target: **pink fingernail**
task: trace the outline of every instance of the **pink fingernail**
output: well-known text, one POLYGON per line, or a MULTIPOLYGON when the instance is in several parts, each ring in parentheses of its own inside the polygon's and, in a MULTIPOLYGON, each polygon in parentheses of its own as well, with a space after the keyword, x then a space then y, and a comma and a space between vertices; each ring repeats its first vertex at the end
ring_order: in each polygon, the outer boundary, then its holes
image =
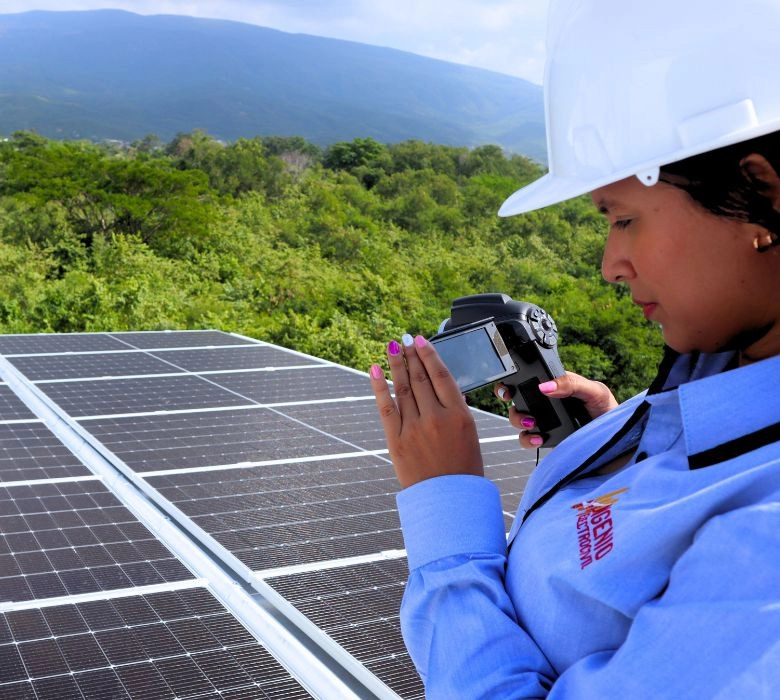
POLYGON ((370 376, 374 379, 379 379, 383 377, 383 371, 381 367, 377 364, 373 364, 370 369, 370 376))
POLYGON ((539 391, 546 394, 555 391, 557 388, 557 383, 554 381, 548 381, 538 385, 539 391))
POLYGON ((521 425, 526 428, 533 428, 536 423, 534 419, 535 418, 528 417, 524 417, 521 421, 521 425))
POLYGON ((414 340, 416 346, 419 347, 423 347, 427 344, 427 340, 421 335, 417 335, 414 340))
POLYGON ((530 444, 533 446, 538 447, 542 445, 544 441, 543 438, 537 436, 535 437, 530 438, 530 444))
POLYGON ((388 345, 388 353, 393 356, 399 355, 401 351, 401 348, 399 344, 396 340, 391 340, 388 345))

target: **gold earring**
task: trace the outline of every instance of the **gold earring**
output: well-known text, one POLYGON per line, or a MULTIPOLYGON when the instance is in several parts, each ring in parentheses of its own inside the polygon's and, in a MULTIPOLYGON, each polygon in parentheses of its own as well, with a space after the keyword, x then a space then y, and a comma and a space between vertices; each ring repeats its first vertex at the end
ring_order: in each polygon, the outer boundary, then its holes
POLYGON ((758 252, 764 252, 773 246, 777 239, 777 235, 770 232, 756 235, 753 240, 753 247, 758 252))

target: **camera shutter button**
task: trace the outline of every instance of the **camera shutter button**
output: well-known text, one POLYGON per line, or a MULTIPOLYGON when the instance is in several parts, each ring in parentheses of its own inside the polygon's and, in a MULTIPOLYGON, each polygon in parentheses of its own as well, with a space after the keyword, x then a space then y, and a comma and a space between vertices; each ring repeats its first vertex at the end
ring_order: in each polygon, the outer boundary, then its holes
POLYGON ((555 346, 557 342, 557 328, 555 323, 550 315, 540 309, 534 309, 529 316, 530 325, 534 335, 540 344, 546 347, 551 348, 555 346))

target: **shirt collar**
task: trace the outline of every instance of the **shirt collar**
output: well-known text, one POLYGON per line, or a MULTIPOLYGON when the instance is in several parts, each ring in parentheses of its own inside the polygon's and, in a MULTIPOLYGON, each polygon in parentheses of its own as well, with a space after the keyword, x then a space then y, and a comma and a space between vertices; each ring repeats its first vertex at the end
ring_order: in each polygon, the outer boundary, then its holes
POLYGON ((678 390, 680 413, 690 468, 710 466, 753 450, 780 439, 780 356, 726 371, 731 354, 700 355, 691 373, 689 381, 681 384, 678 390))

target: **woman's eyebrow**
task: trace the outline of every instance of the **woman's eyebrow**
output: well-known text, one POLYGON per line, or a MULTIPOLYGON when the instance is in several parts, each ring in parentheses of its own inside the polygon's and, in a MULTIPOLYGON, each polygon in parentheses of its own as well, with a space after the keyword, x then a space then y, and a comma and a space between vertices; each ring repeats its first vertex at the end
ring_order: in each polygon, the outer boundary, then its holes
POLYGON ((614 209, 618 203, 614 199, 610 199, 602 197, 602 198, 597 199, 594 203, 597 208, 599 213, 605 215, 609 213, 610 209, 614 209))

